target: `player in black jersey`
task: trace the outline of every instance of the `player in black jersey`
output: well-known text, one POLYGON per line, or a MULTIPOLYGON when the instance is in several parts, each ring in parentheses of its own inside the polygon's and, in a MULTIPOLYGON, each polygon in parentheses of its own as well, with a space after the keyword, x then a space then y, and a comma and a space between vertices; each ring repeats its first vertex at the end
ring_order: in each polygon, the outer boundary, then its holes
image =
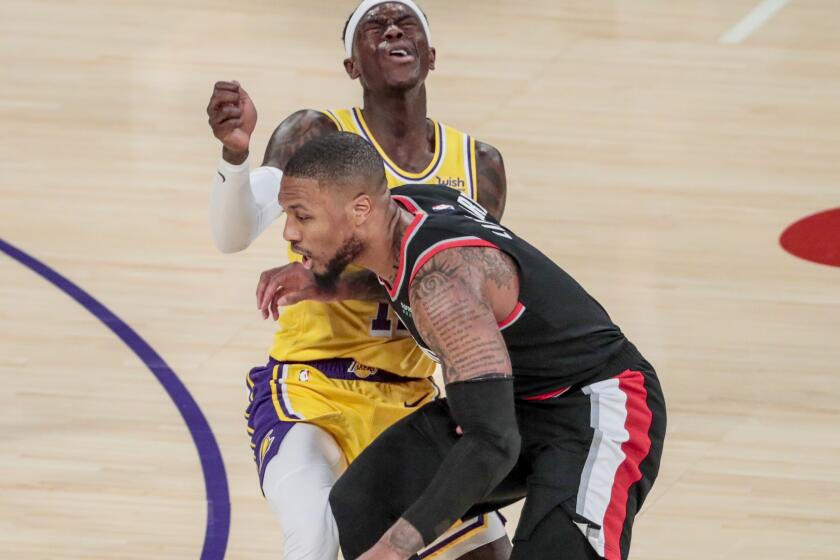
POLYGON ((511 554, 513 559, 627 559, 633 520, 657 476, 665 432, 665 404, 655 371, 595 301, 576 281, 536 249, 488 216, 486 210, 451 189, 409 185, 388 191, 378 153, 360 137, 342 133, 321 137, 304 146, 288 163, 279 195, 288 215, 284 236, 305 261, 284 277, 257 289, 264 310, 306 298, 381 298, 383 286, 395 310, 418 344, 442 365, 448 397, 425 406, 384 432, 350 467, 332 490, 331 501, 345 558, 408 559, 464 515, 494 509, 526 498, 511 554), (380 288, 365 271, 341 274, 351 262, 375 273, 380 288))

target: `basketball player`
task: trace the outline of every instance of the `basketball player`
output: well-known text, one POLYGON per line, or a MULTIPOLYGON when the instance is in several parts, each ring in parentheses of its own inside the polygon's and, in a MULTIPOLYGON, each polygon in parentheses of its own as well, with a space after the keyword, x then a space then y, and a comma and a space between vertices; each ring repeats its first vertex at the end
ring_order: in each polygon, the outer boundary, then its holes
MULTIPOLYGON (((294 251, 305 256, 312 294, 318 297, 380 297, 383 286, 394 311, 424 351, 442 364, 448 398, 432 402, 388 429, 356 459, 332 490, 330 499, 345 559, 406 560, 468 512, 485 511, 526 498, 510 557, 515 560, 627 558, 633 521, 657 475, 665 432, 665 402, 654 370, 597 303, 578 283, 539 251, 501 225, 469 197, 447 188, 410 185, 388 190, 378 151, 361 137, 337 132, 306 143, 287 164, 279 198, 288 214, 283 235, 294 251), (339 277, 348 264, 360 265, 377 275, 365 284, 363 272, 339 277)), ((265 310, 278 298, 290 299, 299 288, 269 283, 259 291, 265 310)))
MULTIPOLYGON (((281 318, 268 364, 252 369, 247 377, 251 400, 246 415, 262 490, 282 527, 286 560, 336 560, 339 542, 328 502, 329 491, 340 472, 385 428, 436 397, 439 392, 430 379, 435 365, 425 357, 384 302, 345 301, 338 303, 307 302, 288 308, 281 318)), ((501 155, 496 149, 442 123, 427 118, 425 79, 435 62, 426 15, 411 1, 381 2, 366 0, 351 14, 344 31, 346 73, 362 84, 364 107, 324 111, 305 110, 294 113, 277 127, 267 146, 262 166, 249 172, 249 143, 257 118, 254 104, 241 86, 234 82, 217 82, 208 106, 209 123, 224 147, 211 197, 211 220, 215 243, 224 253, 244 250, 282 211, 276 199, 285 163, 306 140, 339 130, 361 135, 374 143, 381 154, 389 185, 411 182, 447 185, 489 207, 500 218, 505 204, 506 181, 501 155)), ((424 552, 424 557, 506 558, 511 547, 498 515, 482 515, 461 524, 424 552)), ((282 274, 286 266, 267 274, 282 274)))

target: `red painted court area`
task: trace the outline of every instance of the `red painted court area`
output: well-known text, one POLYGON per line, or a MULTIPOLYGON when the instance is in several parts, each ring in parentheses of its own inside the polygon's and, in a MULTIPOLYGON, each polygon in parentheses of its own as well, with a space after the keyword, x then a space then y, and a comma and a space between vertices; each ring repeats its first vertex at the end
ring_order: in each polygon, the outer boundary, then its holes
POLYGON ((797 257, 813 262, 826 265, 840 267, 840 207, 812 215, 796 222, 787 228, 783 233, 780 239, 781 246, 788 252, 797 257))

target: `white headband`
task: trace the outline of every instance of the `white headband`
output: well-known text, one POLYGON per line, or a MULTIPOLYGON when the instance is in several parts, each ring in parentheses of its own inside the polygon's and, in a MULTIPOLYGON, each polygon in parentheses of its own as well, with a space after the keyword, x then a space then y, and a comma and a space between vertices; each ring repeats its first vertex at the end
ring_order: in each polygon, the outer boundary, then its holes
POLYGON ((412 10, 416 14, 422 25, 428 42, 431 44, 431 37, 429 25, 427 19, 417 4, 411 0, 363 0, 351 17, 347 26, 345 33, 344 41, 347 58, 352 58, 353 45, 356 29, 362 17, 376 5, 392 2, 401 4, 412 10))

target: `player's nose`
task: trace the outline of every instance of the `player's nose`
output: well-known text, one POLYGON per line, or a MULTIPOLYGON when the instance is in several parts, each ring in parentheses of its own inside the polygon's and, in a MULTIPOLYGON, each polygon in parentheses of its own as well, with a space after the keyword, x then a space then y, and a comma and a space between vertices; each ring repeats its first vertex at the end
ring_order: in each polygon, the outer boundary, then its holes
POLYGON ((391 23, 386 30, 384 36, 387 40, 392 41, 397 39, 401 39, 404 35, 404 33, 400 27, 394 23, 391 23))
POLYGON ((294 226, 288 218, 284 227, 283 234, 284 240, 288 242, 299 242, 301 238, 299 229, 294 226))

